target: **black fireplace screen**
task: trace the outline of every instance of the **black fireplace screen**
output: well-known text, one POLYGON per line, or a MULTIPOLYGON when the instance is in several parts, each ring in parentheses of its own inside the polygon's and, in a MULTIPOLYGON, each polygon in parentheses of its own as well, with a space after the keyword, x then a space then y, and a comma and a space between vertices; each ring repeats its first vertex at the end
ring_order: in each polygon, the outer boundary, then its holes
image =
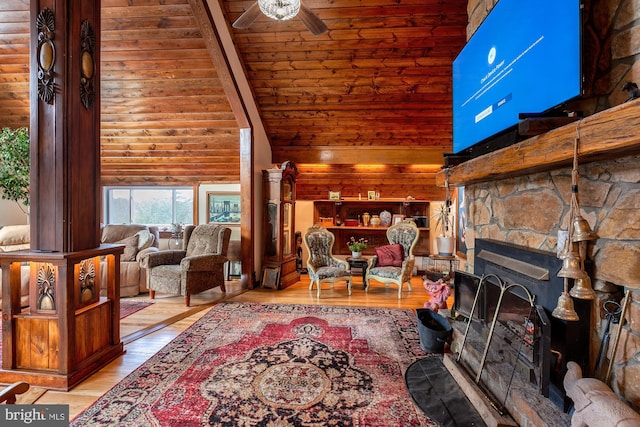
POLYGON ((535 313, 531 313, 531 305, 523 290, 518 287, 512 287, 504 295, 493 339, 510 346, 520 359, 532 364, 540 374, 541 392, 560 406, 566 406, 566 401, 562 381, 566 372, 566 363, 570 360, 577 362, 586 371, 588 367, 588 351, 590 316, 590 304, 576 300, 575 305, 581 321, 569 322, 554 318, 551 314, 564 287, 564 279, 556 277, 563 263, 555 254, 487 239, 476 239, 474 274, 455 272, 454 281, 454 313, 469 317, 476 291, 483 275, 487 276, 473 318, 480 320, 487 330, 491 324, 500 292, 499 282, 486 275, 495 274, 506 284, 518 284, 524 286, 535 298, 535 313))

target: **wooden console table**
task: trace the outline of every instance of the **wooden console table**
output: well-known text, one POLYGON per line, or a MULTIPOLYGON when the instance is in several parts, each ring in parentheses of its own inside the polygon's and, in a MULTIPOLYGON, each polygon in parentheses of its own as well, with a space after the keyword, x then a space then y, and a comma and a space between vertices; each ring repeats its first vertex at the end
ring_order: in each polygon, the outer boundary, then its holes
POLYGON ((125 248, 121 245, 103 245, 94 249, 68 253, 54 252, 21 251, 0 253, 0 266, 2 270, 2 368, 0 372, 0 382, 6 383, 25 381, 32 385, 67 391, 124 352, 120 338, 120 256, 125 248), (23 265, 29 265, 29 306, 22 309, 20 301, 20 288, 23 265), (100 297, 100 262, 102 256, 107 260, 107 297, 100 297))

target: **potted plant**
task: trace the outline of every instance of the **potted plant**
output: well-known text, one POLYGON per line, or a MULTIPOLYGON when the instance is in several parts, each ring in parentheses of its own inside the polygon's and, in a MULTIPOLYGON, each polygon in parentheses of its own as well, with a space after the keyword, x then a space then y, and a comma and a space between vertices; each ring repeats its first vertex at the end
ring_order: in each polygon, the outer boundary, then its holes
POLYGON ((27 214, 29 203, 30 169, 30 139, 27 127, 14 129, 8 128, 3 128, 0 134, 0 190, 2 190, 2 199, 15 201, 23 212, 27 214), (22 206, 27 207, 25 211, 22 206))
POLYGON ((452 256, 455 248, 455 241, 453 235, 453 220, 450 209, 451 205, 451 201, 446 199, 435 211, 433 215, 435 222, 436 229, 440 229, 441 233, 437 238, 438 255, 443 256, 452 256))
POLYGON ((361 252, 366 248, 368 244, 368 240, 364 238, 360 238, 357 240, 352 236, 347 243, 348 248, 352 253, 352 258, 358 258, 361 256, 361 252))

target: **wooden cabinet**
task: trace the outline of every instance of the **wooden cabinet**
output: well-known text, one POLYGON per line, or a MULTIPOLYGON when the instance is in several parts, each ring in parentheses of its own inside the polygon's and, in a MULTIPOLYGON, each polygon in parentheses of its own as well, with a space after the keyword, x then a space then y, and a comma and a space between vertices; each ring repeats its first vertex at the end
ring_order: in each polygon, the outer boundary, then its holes
POLYGON ((363 226, 363 214, 378 215, 385 210, 392 215, 392 223, 399 215, 408 218, 414 218, 420 231, 420 237, 414 249, 414 256, 428 256, 430 252, 429 221, 429 201, 419 200, 391 199, 381 199, 379 200, 324 200, 314 201, 314 223, 323 225, 335 234, 336 240, 333 250, 334 254, 346 255, 351 254, 346 244, 350 237, 358 239, 362 237, 368 239, 370 245, 362 252, 366 255, 374 255, 375 247, 388 244, 386 236, 387 226, 363 226))
POLYGON ((273 269, 275 274, 263 274, 263 278, 268 277, 276 278, 275 282, 268 285, 280 288, 284 288, 298 281, 300 276, 296 268, 296 239, 294 227, 295 221, 295 182, 297 175, 297 170, 293 162, 285 162, 282 167, 263 170, 264 195, 265 199, 265 223, 263 228, 265 233, 265 246, 263 258, 264 268, 273 269))

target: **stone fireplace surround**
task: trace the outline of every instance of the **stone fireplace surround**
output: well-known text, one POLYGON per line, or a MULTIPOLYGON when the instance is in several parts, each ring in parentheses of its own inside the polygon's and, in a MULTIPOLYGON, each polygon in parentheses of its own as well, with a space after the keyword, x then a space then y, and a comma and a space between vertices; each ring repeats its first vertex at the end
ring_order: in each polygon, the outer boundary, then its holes
MULTIPOLYGON (((594 244, 590 244, 588 257, 593 264, 592 282, 598 296, 593 303, 589 346, 582 351, 588 352, 592 370, 601 343, 605 322, 602 304, 610 299, 620 300, 625 289, 630 290, 630 303, 617 348, 610 385, 619 397, 637 411, 640 407, 640 158, 640 108, 637 100, 623 104, 627 95, 621 88, 628 81, 640 82, 640 44, 636 42, 640 33, 640 9, 636 0, 606 0, 597 2, 586 0, 584 11, 584 49, 585 99, 571 108, 585 113, 580 152, 579 181, 581 214, 601 237, 594 244), (604 112, 606 117, 590 119, 599 112, 604 112)), ((568 131, 550 132, 523 142, 516 149, 518 157, 486 155, 460 174, 451 173, 451 187, 464 186, 464 204, 467 216, 465 231, 467 271, 473 271, 475 253, 474 238, 487 238, 552 252, 556 250, 558 230, 566 230, 571 192, 571 145, 576 131, 574 126, 568 131)), ((467 10, 469 15, 468 36, 472 34, 495 4, 495 0, 469 0, 467 10)), ((615 336, 618 325, 612 325, 611 336, 615 336)), ((444 173, 436 181, 443 185, 444 173)), ((608 358, 614 345, 610 342, 608 358)))
MULTIPOLYGON (((585 0, 583 14, 583 49, 584 99, 567 107, 584 113, 580 150, 579 181, 581 214, 601 238, 589 246, 589 258, 593 263, 592 282, 598 296, 593 303, 590 346, 583 351, 588 352, 592 370, 600 346, 605 325, 603 303, 611 299, 620 300, 625 289, 631 290, 631 300, 617 348, 610 385, 616 394, 638 411, 640 407, 640 210, 640 105, 638 100, 625 103, 627 93, 621 89, 627 81, 640 82, 640 8, 636 0, 585 0)), ((473 271, 474 254, 474 237, 495 239, 546 251, 555 251, 558 229, 566 230, 570 199, 572 141, 575 135, 575 125, 563 132, 552 131, 529 140, 518 146, 519 157, 486 156, 474 165, 475 175, 451 181, 451 186, 464 186, 468 221, 466 235, 468 271, 473 271), (510 166, 509 173, 498 174, 510 166)), ((467 9, 469 17, 467 36, 471 36, 495 4, 495 0, 469 0, 467 9)), ((612 325, 611 336, 615 336, 617 325, 612 325)))

